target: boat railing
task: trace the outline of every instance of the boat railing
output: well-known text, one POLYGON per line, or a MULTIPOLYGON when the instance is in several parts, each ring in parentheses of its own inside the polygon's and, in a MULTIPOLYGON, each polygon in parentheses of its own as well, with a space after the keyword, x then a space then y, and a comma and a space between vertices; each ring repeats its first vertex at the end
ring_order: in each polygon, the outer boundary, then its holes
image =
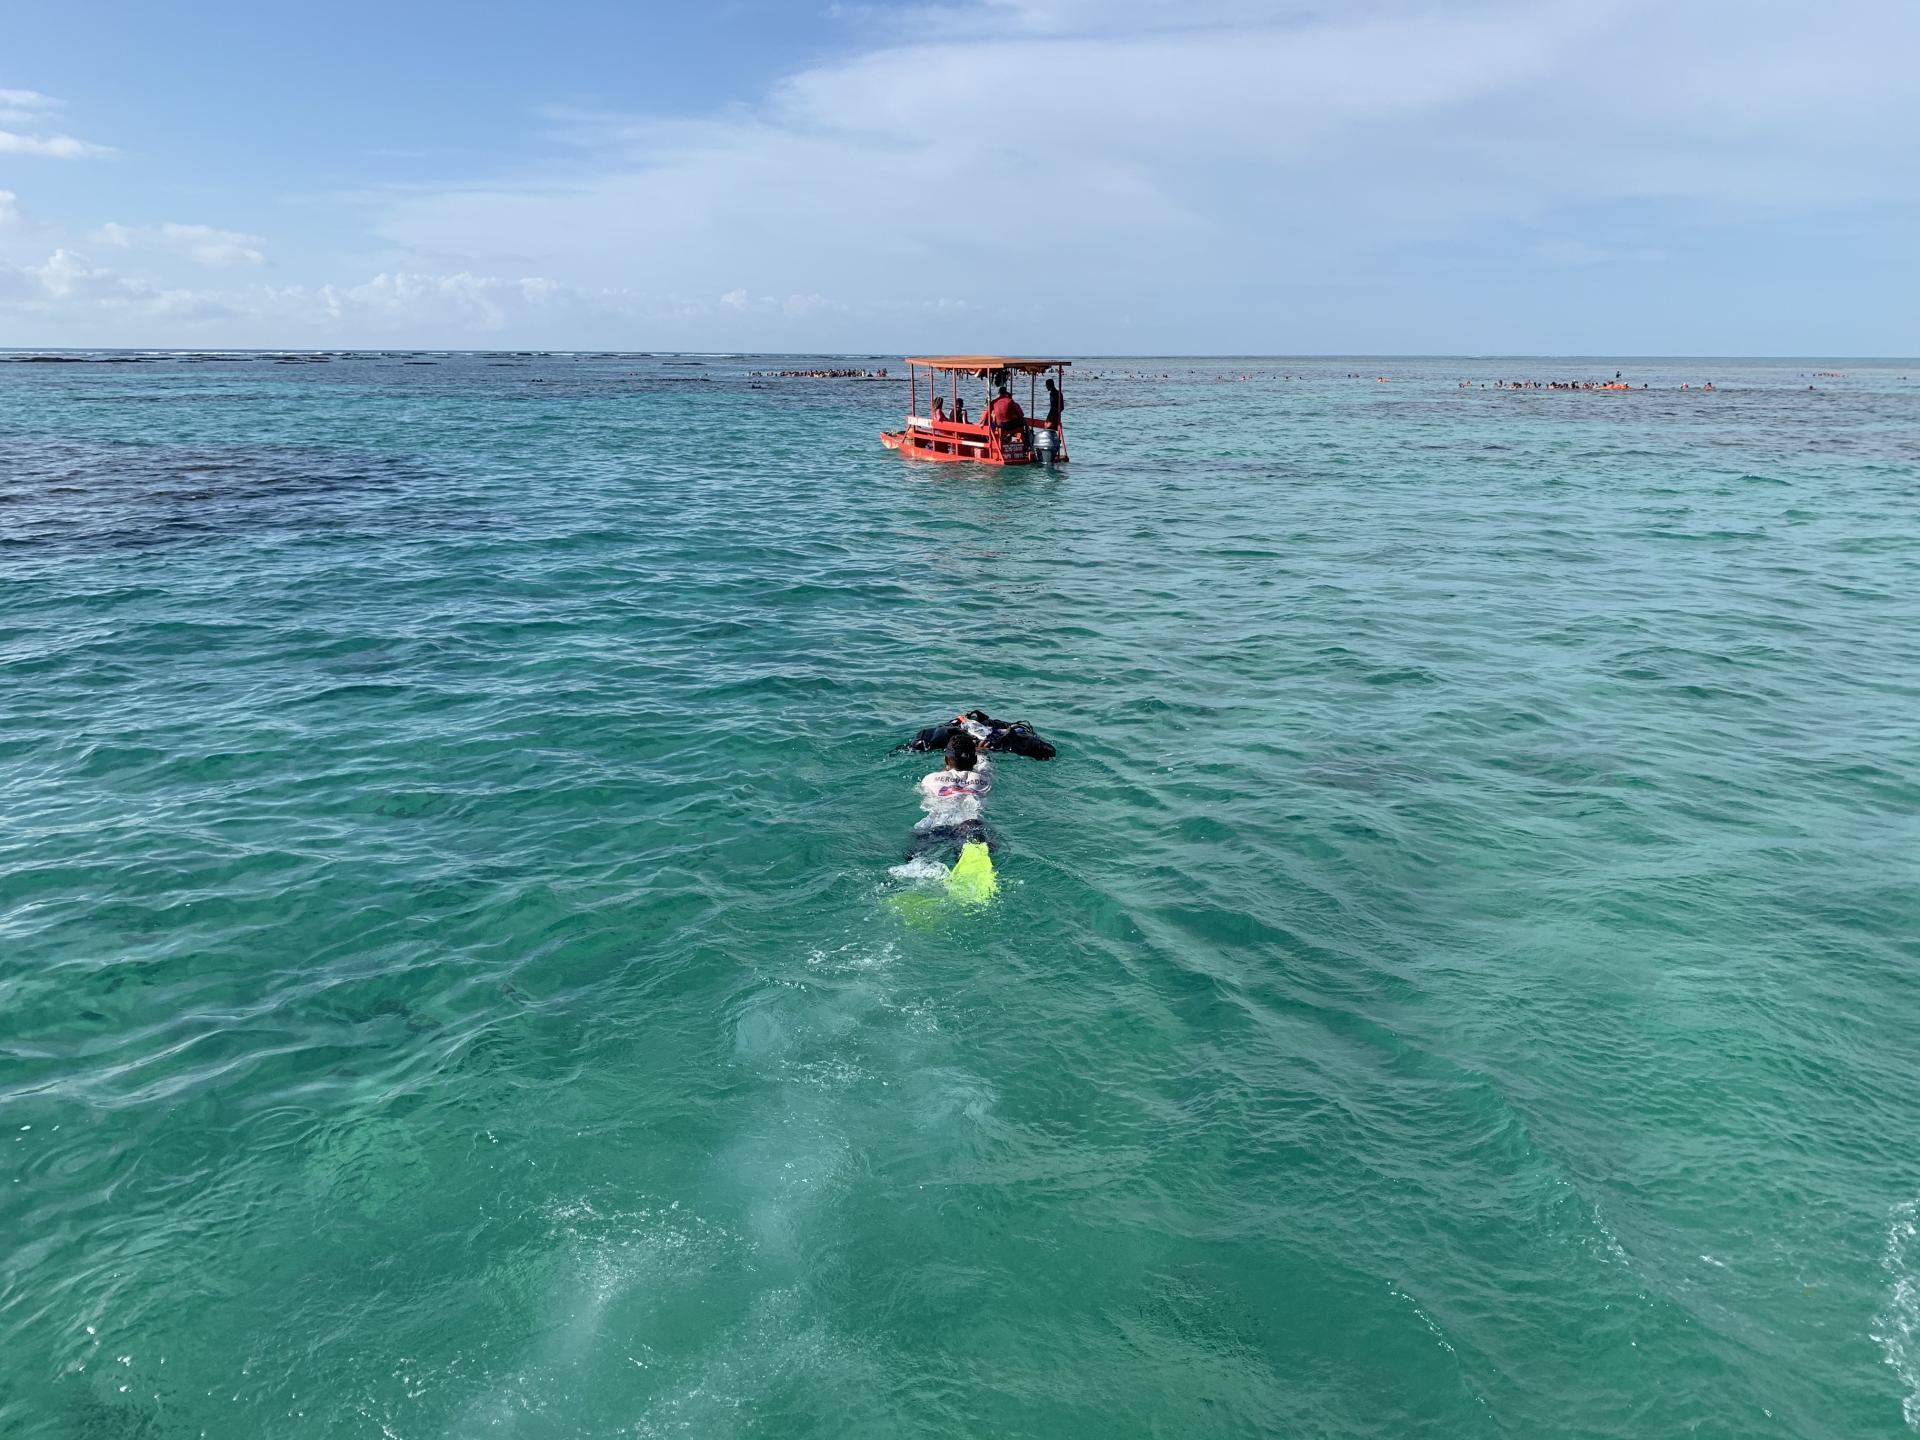
MULTIPOLYGON (((920 416, 908 416, 906 423, 911 427, 983 437, 990 433, 990 427, 983 423, 967 422, 963 423, 920 416)), ((1062 428, 1059 423, 1052 423, 1040 418, 1027 417, 1025 424, 1028 428, 1039 430, 1058 430, 1062 428)))
MULTIPOLYGON (((913 415, 906 418, 906 428, 930 442, 941 442, 956 449, 989 453, 997 447, 1003 455, 1025 457, 1030 451, 1030 440, 1023 435, 1008 435, 990 425, 913 415)), ((1026 421, 1027 431, 1050 430, 1059 433, 1062 428, 1059 424, 1031 418, 1026 421)))

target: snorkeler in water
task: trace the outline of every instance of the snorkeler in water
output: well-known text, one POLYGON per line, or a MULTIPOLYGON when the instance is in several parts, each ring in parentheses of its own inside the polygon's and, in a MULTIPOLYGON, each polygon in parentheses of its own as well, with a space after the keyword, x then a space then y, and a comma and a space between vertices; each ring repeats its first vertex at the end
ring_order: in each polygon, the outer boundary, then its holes
POLYGON ((972 734, 962 729, 949 738, 943 750, 944 768, 924 776, 917 786, 925 816, 916 824, 909 859, 932 855, 956 858, 968 843, 978 842, 992 846, 993 841, 984 821, 984 803, 992 788, 991 763, 972 734))
POLYGON ((944 879, 948 896, 970 903, 983 903, 999 890, 991 855, 998 839, 987 826, 983 810, 993 782, 990 754, 1006 753, 1051 760, 1057 751, 1026 722, 1001 722, 979 709, 957 715, 947 724, 925 728, 897 749, 942 753, 942 768, 922 777, 916 786, 925 815, 916 825, 906 861, 892 872, 907 879, 944 879))

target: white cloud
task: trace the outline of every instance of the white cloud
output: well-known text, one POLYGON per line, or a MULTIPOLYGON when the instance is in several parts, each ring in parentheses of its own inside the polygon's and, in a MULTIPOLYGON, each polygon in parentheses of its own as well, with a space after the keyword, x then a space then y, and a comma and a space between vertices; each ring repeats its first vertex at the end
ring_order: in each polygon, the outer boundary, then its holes
POLYGON ((46 296, 56 299, 64 299, 71 296, 96 273, 103 276, 108 272, 92 272, 87 269, 83 259, 62 249, 55 251, 43 265, 23 267, 20 272, 37 281, 41 290, 46 296))
POLYGON ((108 269, 93 267, 85 257, 64 249, 57 249, 42 265, 24 267, 24 272, 38 281, 46 297, 53 300, 118 301, 146 298, 156 292, 145 282, 108 269))
POLYGON ((0 127, 0 153, 64 159, 103 158, 117 153, 112 149, 62 133, 42 133, 42 129, 64 106, 63 102, 39 92, 23 89, 0 89, 0 125, 22 125, 31 127, 31 132, 0 127))
POLYGON ((412 344, 453 344, 553 326, 544 343, 557 344, 582 327, 696 322, 713 317, 715 308, 672 296, 621 290, 585 290, 539 276, 508 277, 473 273, 383 272, 360 284, 282 285, 251 284, 226 288, 166 287, 95 262, 82 253, 62 246, 40 263, 0 266, 0 314, 38 321, 53 343, 177 343, 198 337, 233 342, 349 344, 373 340, 412 344))
POLYGON ((216 297, 183 289, 161 289, 143 279, 91 264, 84 256, 61 248, 40 265, 0 266, 0 309, 68 319, 90 314, 148 318, 205 319, 229 313, 216 297))
POLYGON ((1674 10, 1643 0, 1467 0, 1449 5, 1403 0, 1354 9, 1306 0, 1286 10, 1248 0, 1192 0, 1174 8, 1144 0, 996 0, 988 23, 959 27, 948 12, 921 11, 876 48, 797 71, 752 108, 700 122, 569 112, 554 115, 554 137, 578 152, 561 180, 548 173, 418 189, 387 199, 375 231, 409 255, 468 254, 477 234, 495 251, 477 264, 527 263, 589 289, 670 277, 743 321, 716 343, 785 342, 781 320, 812 320, 815 335, 876 344, 875 323, 914 297, 944 293, 981 307, 948 331, 952 344, 1038 343, 1037 304, 1056 338, 1096 344, 1123 308, 1168 342, 1206 328, 1224 340, 1239 326, 1283 345, 1298 309, 1338 315, 1337 290, 1422 282, 1443 297, 1448 252, 1494 249, 1566 262, 1620 248, 1595 239, 1595 209, 1644 211, 1650 242, 1624 247, 1646 269, 1687 263, 1659 232, 1680 227, 1756 236, 1781 218, 1869 204, 1914 208, 1912 155, 1920 152, 1920 119, 1904 57, 1920 48, 1920 8, 1883 2, 1852 12, 1782 12, 1765 25, 1729 26, 1718 7, 1674 10), (750 296, 861 296, 844 310, 751 301, 750 296))
MULTIPOLYGON (((978 347, 1537 348, 1625 339, 1622 317, 1675 328, 1700 315, 1766 312, 1740 342, 1699 332, 1681 344, 1813 348, 1832 331, 1778 329, 1779 306, 1753 307, 1760 283, 1795 266, 1806 317, 1866 312, 1834 303, 1852 251, 1831 247, 1810 265, 1807 226, 1845 227, 1859 253, 1899 255, 1920 241, 1920 122, 1906 58, 1920 48, 1920 6, 1891 0, 1834 9, 1769 7, 1762 23, 1730 23, 1730 3, 1675 8, 1644 0, 1374 0, 1365 6, 1293 0, 982 0, 967 20, 942 7, 840 6, 857 49, 798 69, 755 102, 700 119, 564 111, 545 116, 557 153, 535 166, 354 197, 379 248, 305 272, 306 284, 201 291, 252 325, 254 342, 507 336, 529 343, 772 348, 978 347), (1546 315, 1559 328, 1493 328, 1546 315)), ((112 247, 150 267, 259 264, 263 240, 206 226, 120 226, 68 240, 72 250, 112 247)), ((56 141, 57 101, 0 91, 0 120, 41 145, 56 141)), ((1909 337, 1920 316, 1910 286, 1871 313, 1886 335, 1909 337)), ((1643 346, 1679 332, 1641 329, 1643 346)))
POLYGON ((364 284, 347 287, 325 285, 310 293, 298 287, 269 293, 284 312, 335 322, 349 321, 432 329, 451 328, 463 331, 495 332, 528 312, 546 310, 576 302, 577 295, 543 276, 511 279, 468 273, 445 275, 397 272, 380 274, 364 284))
POLYGON ((110 157, 116 153, 112 148, 95 144, 62 134, 32 135, 0 129, 0 154, 14 154, 65 159, 110 157))
POLYGON ((791 294, 784 301, 772 296, 753 297, 745 288, 736 288, 720 295, 717 304, 722 310, 736 315, 777 313, 791 319, 801 319, 826 312, 847 309, 845 305, 816 292, 791 294))
POLYGON ((39 92, 29 90, 0 88, 0 121, 15 122, 24 121, 35 122, 63 108, 62 102, 39 92))
POLYGON ((258 285, 223 291, 157 287, 144 279, 92 263, 84 254, 61 248, 39 264, 0 267, 0 308, 74 321, 105 312, 149 318, 192 319, 250 319, 315 333, 344 325, 384 331, 452 333, 488 332, 533 313, 585 304, 588 298, 541 277, 510 279, 469 274, 437 275, 400 272, 379 274, 363 284, 277 287, 258 285))
POLYGON ((94 233, 98 242, 122 248, 149 246, 184 256, 204 265, 215 267, 262 264, 265 258, 261 248, 266 242, 259 236, 197 224, 166 223, 149 226, 129 226, 109 222, 94 233))
MULTIPOLYGON (((29 216, 14 191, 0 189, 0 312, 41 321, 63 342, 59 326, 120 325, 144 319, 197 320, 232 317, 240 312, 220 293, 161 283, 152 277, 98 264, 88 255, 92 246, 103 245, 125 250, 142 249, 144 258, 175 263, 184 260, 207 264, 248 263, 259 260, 255 237, 198 225, 125 226, 109 224, 90 232, 87 244, 78 244, 64 227, 29 216), (55 245, 43 261, 21 263, 16 257, 35 242, 55 245)), ((110 329, 88 337, 106 343, 117 343, 117 335, 110 329)))

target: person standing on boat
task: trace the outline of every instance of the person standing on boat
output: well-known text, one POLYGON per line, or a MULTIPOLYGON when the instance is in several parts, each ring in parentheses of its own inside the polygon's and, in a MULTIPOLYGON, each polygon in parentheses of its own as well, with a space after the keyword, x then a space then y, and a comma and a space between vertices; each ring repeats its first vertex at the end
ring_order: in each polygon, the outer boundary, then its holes
POLYGON ((1047 403, 1046 424, 1049 429, 1058 431, 1064 408, 1064 396, 1053 378, 1049 378, 1044 382, 1048 398, 1047 403))

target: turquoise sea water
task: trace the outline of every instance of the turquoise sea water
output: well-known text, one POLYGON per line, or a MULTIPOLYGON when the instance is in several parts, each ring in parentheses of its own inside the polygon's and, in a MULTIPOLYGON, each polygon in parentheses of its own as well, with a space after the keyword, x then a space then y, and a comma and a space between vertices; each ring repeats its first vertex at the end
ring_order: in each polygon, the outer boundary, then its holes
POLYGON ((0 366, 0 1425, 6 1437, 937 1437, 1902 1436, 1920 1426, 1920 362, 1100 361, 1069 388, 1073 466, 1051 474, 912 464, 876 444, 904 407, 902 385, 747 379, 795 360, 424 356, 0 366), (1038 725, 1061 758, 1002 763, 992 801, 1003 890, 992 906, 903 914, 893 903, 926 758, 887 753, 913 730, 973 704, 1038 725), (1653 388, 1626 394, 1461 390, 1460 379, 1596 377, 1619 367, 1653 388))

